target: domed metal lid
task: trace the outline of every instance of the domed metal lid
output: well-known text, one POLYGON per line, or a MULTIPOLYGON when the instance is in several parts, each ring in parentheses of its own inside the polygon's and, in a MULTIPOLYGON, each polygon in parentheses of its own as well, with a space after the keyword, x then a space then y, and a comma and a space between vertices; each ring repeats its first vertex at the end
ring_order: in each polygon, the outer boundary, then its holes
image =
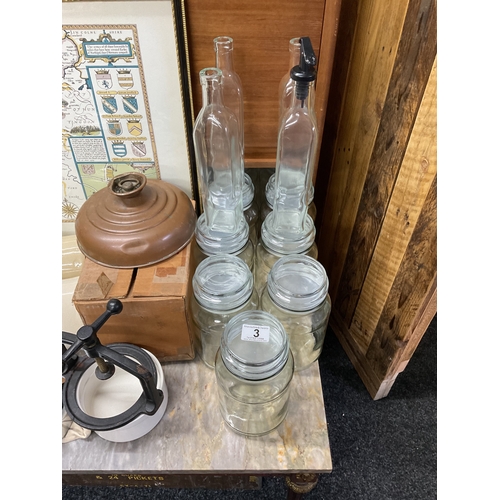
POLYGON ((87 257, 97 263, 108 267, 123 268, 143 267, 165 260, 179 251, 188 243, 194 233, 197 217, 191 201, 187 195, 178 188, 164 181, 146 178, 145 174, 133 172, 120 175, 111 180, 107 187, 96 192, 81 206, 75 222, 75 232, 81 252, 87 257))

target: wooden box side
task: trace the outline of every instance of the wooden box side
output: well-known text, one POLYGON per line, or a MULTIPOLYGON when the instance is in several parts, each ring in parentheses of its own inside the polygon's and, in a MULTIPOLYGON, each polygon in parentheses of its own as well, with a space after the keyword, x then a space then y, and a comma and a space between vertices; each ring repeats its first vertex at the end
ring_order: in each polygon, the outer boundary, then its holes
POLYGON ((134 269, 121 269, 106 267, 98 264, 87 258, 85 258, 82 268, 73 296, 73 302, 92 300, 101 300, 112 297, 120 299, 124 298, 128 295, 133 279, 134 269))
MULTIPOLYGON (((107 345, 113 343, 128 343, 138 346, 147 350, 157 357, 160 362, 179 360, 189 360, 194 359, 194 350, 187 320, 186 302, 185 297, 162 297, 160 298, 126 298, 122 300, 124 310, 119 314, 111 317, 99 331, 98 335, 102 344, 107 345)), ((105 309, 106 301, 86 301, 76 302, 75 306, 85 324, 95 320, 105 309)))
POLYGON ((138 268, 130 295, 132 297, 185 297, 188 292, 188 283, 191 277, 190 273, 191 245, 189 242, 185 248, 170 258, 155 265, 138 268))

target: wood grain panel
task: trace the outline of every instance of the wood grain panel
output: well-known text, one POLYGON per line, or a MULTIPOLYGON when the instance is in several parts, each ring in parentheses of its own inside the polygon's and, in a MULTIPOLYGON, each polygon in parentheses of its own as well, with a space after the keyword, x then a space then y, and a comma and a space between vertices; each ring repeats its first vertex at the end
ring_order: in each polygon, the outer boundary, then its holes
MULTIPOLYGON (((427 296, 430 289, 431 300, 435 290, 437 250, 437 179, 435 175, 433 182, 402 262, 381 315, 371 342, 366 354, 366 358, 372 366, 379 379, 391 378, 402 370, 418 345, 424 330, 417 336, 413 335, 414 331, 413 325, 422 308, 422 297, 427 296), (406 349, 410 343, 410 350, 406 349)), ((428 324, 433 315, 424 319, 428 324)), ((421 316, 418 321, 422 322, 421 316)))
POLYGON ((366 276, 353 319, 353 323, 361 334, 357 336, 356 341, 366 353, 378 322, 421 211, 437 170, 436 145, 436 104, 437 94, 436 89, 437 69, 434 63, 403 162, 398 176, 379 238, 366 276))
POLYGON ((436 54, 437 44, 436 0, 422 0, 410 2, 382 115, 381 123, 371 158, 343 270, 334 305, 345 319, 346 323, 350 324, 359 295, 385 215, 389 201, 410 137, 414 123, 436 54))
POLYGON ((339 17, 337 40, 331 76, 327 110, 325 118, 323 136, 320 147, 317 172, 315 183, 315 192, 314 199, 317 207, 316 226, 319 230, 322 225, 323 217, 328 222, 329 214, 324 214, 325 201, 328 189, 334 150, 340 124, 341 112, 346 91, 351 57, 359 13, 359 4, 361 0, 342 1, 339 17))
MULTIPOLYGON (((309 0, 305 12, 304 2, 297 0, 282 1, 278 0, 255 0, 251 2, 234 2, 227 0, 185 0, 194 108, 195 117, 201 108, 201 91, 199 79, 199 70, 215 65, 213 38, 220 35, 231 36, 234 40, 234 67, 241 79, 244 97, 245 167, 275 167, 279 109, 278 88, 282 76, 288 71, 289 54, 288 47, 290 38, 301 36, 309 36, 319 60, 321 56, 320 50, 325 0, 309 0)), ((317 92, 319 102, 323 101, 323 94, 327 96, 328 88, 318 85, 317 92)), ((318 74, 318 78, 327 86, 331 75, 318 74)), ((317 118, 323 124, 324 113, 317 118)), ((325 22, 334 23, 336 19, 329 19, 325 22)), ((323 71, 329 71, 326 64, 323 71)))
MULTIPOLYGON (((342 0, 326 0, 325 4, 324 19, 321 41, 320 52, 322 56, 317 67, 317 74, 316 89, 319 89, 316 95, 315 106, 315 112, 320 118, 317 123, 318 137, 318 151, 322 141, 324 126, 324 121, 326 117, 329 90, 331 81, 338 30, 340 12, 342 0)), ((319 154, 316 154, 315 163, 313 166, 312 180, 313 186, 316 180, 319 160, 319 154)))
POLYGON ((324 212, 329 218, 323 217, 318 239, 319 259, 326 268, 330 278, 330 293, 333 301, 336 297, 336 292, 340 278, 363 187, 387 92, 408 5, 408 1, 394 0, 383 2, 365 0, 361 2, 342 113, 341 122, 337 139, 324 212))

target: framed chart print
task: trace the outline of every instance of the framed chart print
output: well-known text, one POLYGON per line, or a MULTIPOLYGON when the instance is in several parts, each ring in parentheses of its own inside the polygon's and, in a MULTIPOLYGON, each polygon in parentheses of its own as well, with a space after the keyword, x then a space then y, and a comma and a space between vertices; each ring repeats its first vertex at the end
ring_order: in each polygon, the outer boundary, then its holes
POLYGON ((193 117, 183 0, 74 0, 62 2, 62 210, 63 232, 73 224, 82 204, 95 192, 105 187, 113 177, 126 172, 138 171, 150 178, 162 179, 180 188, 199 205, 192 140, 193 117))

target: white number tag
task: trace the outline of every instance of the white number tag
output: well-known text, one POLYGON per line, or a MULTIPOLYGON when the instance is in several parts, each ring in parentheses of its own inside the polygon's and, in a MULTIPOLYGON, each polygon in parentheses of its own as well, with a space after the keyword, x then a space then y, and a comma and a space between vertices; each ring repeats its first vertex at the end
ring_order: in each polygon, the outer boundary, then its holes
POLYGON ((264 326, 243 324, 241 338, 243 341, 260 342, 269 342, 270 328, 269 326, 264 326))

